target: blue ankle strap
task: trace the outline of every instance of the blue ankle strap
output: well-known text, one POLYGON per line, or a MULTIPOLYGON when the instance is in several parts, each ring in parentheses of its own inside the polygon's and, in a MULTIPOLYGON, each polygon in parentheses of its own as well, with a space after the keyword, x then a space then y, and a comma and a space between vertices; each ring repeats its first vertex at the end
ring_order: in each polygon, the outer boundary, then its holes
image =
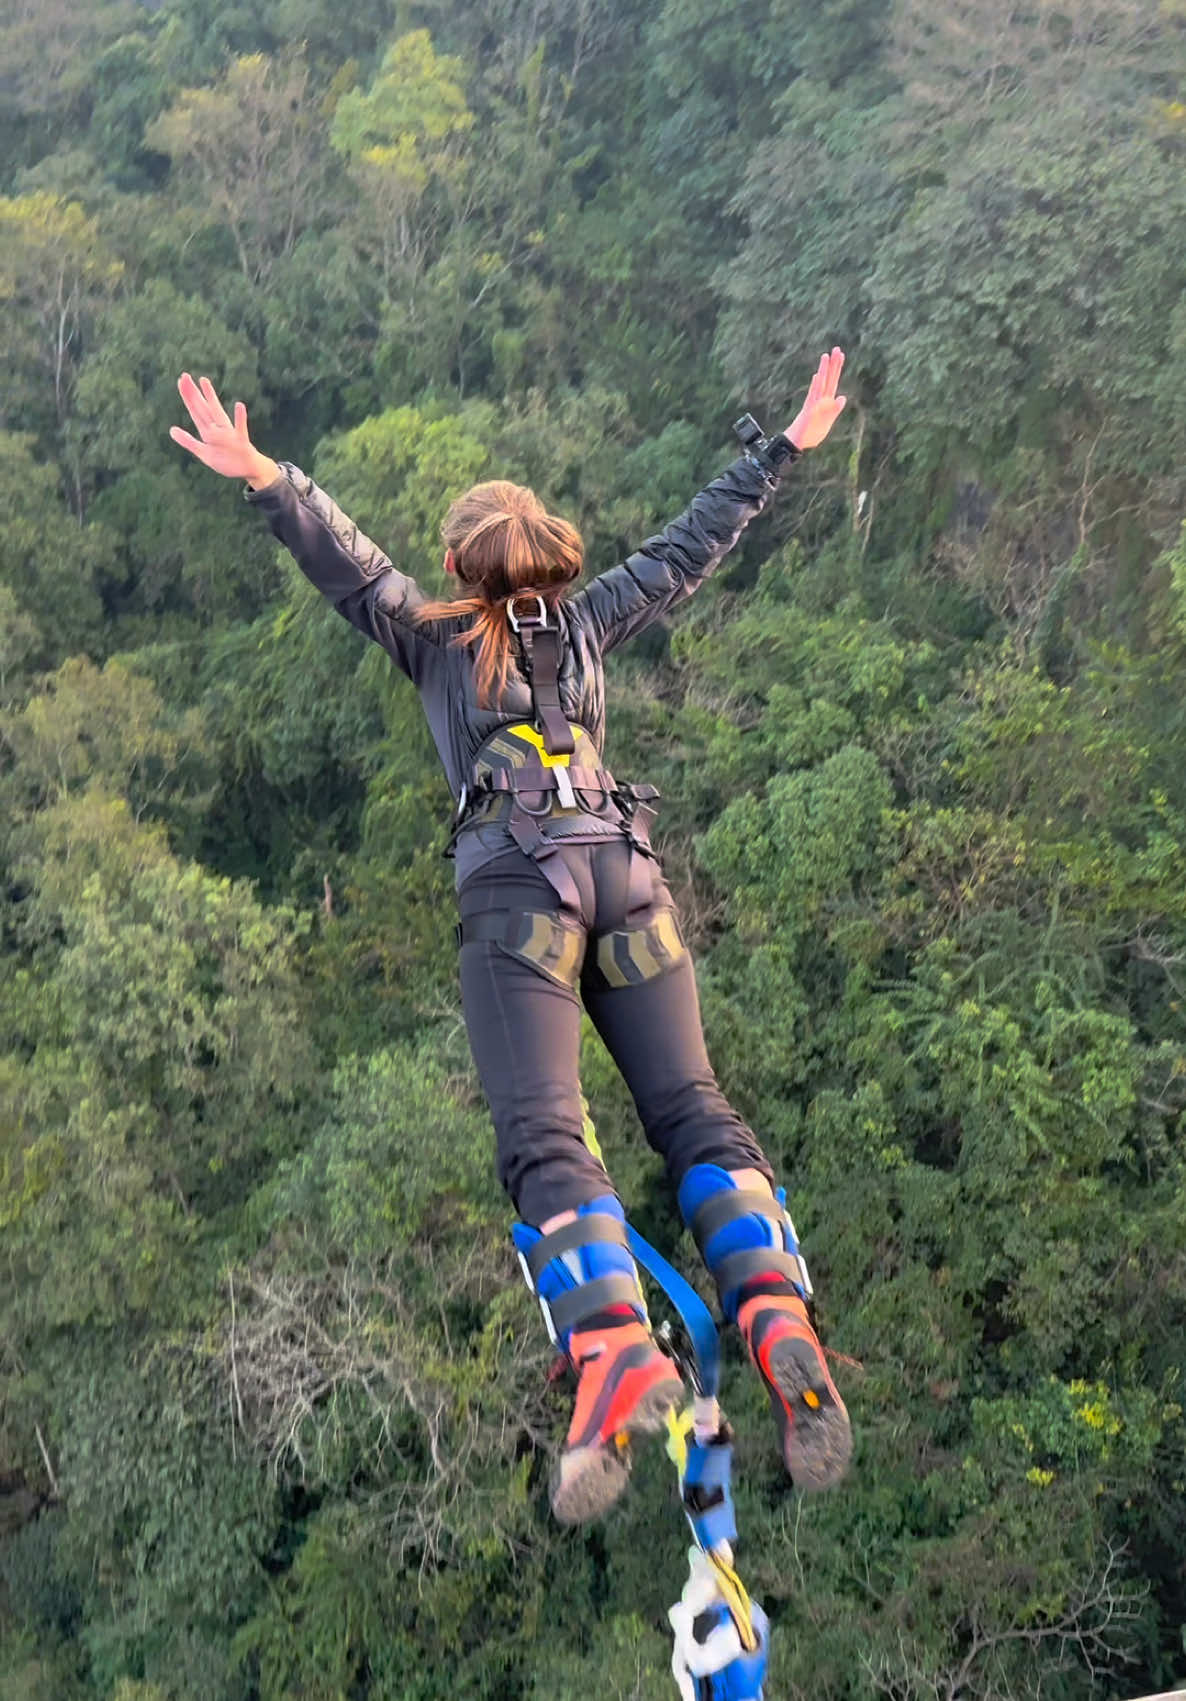
POLYGON ((614 1306, 628 1306, 643 1323, 650 1321, 628 1244, 623 1208, 614 1195, 604 1195, 579 1207, 577 1219, 545 1234, 527 1224, 513 1224, 512 1237, 528 1287, 538 1298, 550 1339, 567 1353, 569 1338, 582 1322, 614 1306))
POLYGON ((679 1316, 691 1343, 695 1362, 690 1367, 699 1392, 706 1397, 715 1398, 719 1390, 720 1373, 719 1340, 712 1314, 689 1283, 647 1242, 628 1224, 626 1230, 628 1244, 637 1261, 667 1294, 679 1316))
POLYGON ((731 1492, 732 1443, 724 1437, 731 1432, 727 1431, 707 1443, 689 1439, 686 1462, 681 1481, 681 1492, 684 1510, 697 1545, 708 1552, 719 1547, 722 1542, 735 1542, 737 1534, 735 1512, 731 1492))
POLYGON ((735 1322, 744 1284, 766 1274, 787 1281, 805 1300, 811 1297, 812 1287, 791 1220, 785 1209, 785 1194, 741 1189, 728 1172, 715 1164, 694 1165, 685 1175, 679 1189, 679 1207, 717 1284, 725 1316, 735 1322))

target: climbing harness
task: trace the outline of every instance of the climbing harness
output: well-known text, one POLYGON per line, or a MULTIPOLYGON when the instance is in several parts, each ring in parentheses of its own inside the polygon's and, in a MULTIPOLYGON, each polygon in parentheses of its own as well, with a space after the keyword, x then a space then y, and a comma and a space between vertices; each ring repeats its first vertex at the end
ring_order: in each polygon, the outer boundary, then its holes
POLYGON ((653 786, 621 784, 601 764, 597 745, 585 728, 566 719, 559 698, 561 639, 559 617, 542 596, 531 593, 535 611, 517 614, 513 598, 507 607, 507 619, 519 639, 532 694, 534 723, 516 722, 499 727, 482 743, 459 797, 446 854, 452 854, 459 834, 476 823, 501 822, 518 848, 535 862, 555 891, 562 911, 575 912, 581 907, 574 879, 558 852, 562 839, 546 834, 541 823, 557 814, 586 814, 619 822, 632 850, 627 916, 646 910, 654 900, 654 853, 649 836, 659 794, 653 786))

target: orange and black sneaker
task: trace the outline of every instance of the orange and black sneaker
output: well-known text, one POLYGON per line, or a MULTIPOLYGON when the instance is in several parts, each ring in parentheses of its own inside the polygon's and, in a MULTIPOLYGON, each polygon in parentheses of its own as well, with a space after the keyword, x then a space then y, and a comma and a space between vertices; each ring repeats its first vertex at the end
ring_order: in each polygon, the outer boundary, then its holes
POLYGON ((575 1408, 564 1447, 552 1479, 552 1508, 559 1522, 582 1523, 603 1514, 620 1496, 630 1476, 630 1438, 663 1429, 668 1412, 683 1399, 683 1383, 672 1361, 659 1348, 652 1335, 635 1262, 629 1250, 623 1208, 615 1196, 605 1195, 576 1208, 573 1219, 545 1233, 526 1224, 514 1224, 512 1235, 528 1285, 538 1298, 550 1335, 578 1378, 575 1408))
POLYGON ((796 1488, 817 1491, 833 1485, 844 1475, 853 1451, 848 1413, 829 1372, 820 1343, 809 1320, 805 1301, 788 1285, 773 1291, 760 1291, 740 1300, 737 1321, 752 1361, 766 1387, 779 1431, 783 1460, 796 1488))
POLYGON ((648 1327, 632 1316, 606 1317, 600 1326, 573 1329, 566 1350, 578 1380, 575 1408, 564 1448, 553 1475, 551 1501, 554 1516, 564 1524, 580 1524, 606 1513, 625 1489, 630 1471, 630 1443, 632 1436, 656 1433, 664 1427, 669 1412, 681 1401, 685 1389, 673 1363, 657 1346, 648 1327))
POLYGON ((732 1175, 716 1164, 698 1164, 687 1171, 678 1189, 681 1211, 716 1282, 724 1316, 738 1323, 752 1360, 768 1391, 778 1427, 784 1461, 795 1485, 804 1489, 822 1489, 841 1479, 852 1454, 852 1441, 848 1414, 832 1380, 806 1307, 813 1289, 782 1194, 765 1187, 740 1187, 732 1175))

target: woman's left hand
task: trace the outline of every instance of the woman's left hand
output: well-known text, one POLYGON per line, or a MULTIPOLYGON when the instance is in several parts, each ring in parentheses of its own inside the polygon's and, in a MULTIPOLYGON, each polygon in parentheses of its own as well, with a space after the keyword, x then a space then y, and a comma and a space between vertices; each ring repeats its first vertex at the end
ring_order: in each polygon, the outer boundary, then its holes
POLYGON ((845 358, 843 351, 835 346, 829 354, 822 356, 801 409, 784 434, 800 451, 812 448, 824 441, 846 405, 846 396, 836 394, 845 358))

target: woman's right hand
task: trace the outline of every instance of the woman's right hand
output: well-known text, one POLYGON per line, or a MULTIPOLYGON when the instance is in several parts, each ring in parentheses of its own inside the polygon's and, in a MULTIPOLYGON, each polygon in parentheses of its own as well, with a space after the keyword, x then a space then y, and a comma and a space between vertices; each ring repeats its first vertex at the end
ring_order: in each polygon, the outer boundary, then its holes
POLYGON ((233 422, 225 411, 210 380, 204 376, 196 383, 189 373, 182 373, 177 388, 198 433, 198 438, 178 427, 170 428, 170 437, 204 464, 223 476, 246 480, 253 488, 261 488, 281 477, 281 469, 275 461, 261 454, 249 440, 245 405, 239 401, 233 404, 233 422))

